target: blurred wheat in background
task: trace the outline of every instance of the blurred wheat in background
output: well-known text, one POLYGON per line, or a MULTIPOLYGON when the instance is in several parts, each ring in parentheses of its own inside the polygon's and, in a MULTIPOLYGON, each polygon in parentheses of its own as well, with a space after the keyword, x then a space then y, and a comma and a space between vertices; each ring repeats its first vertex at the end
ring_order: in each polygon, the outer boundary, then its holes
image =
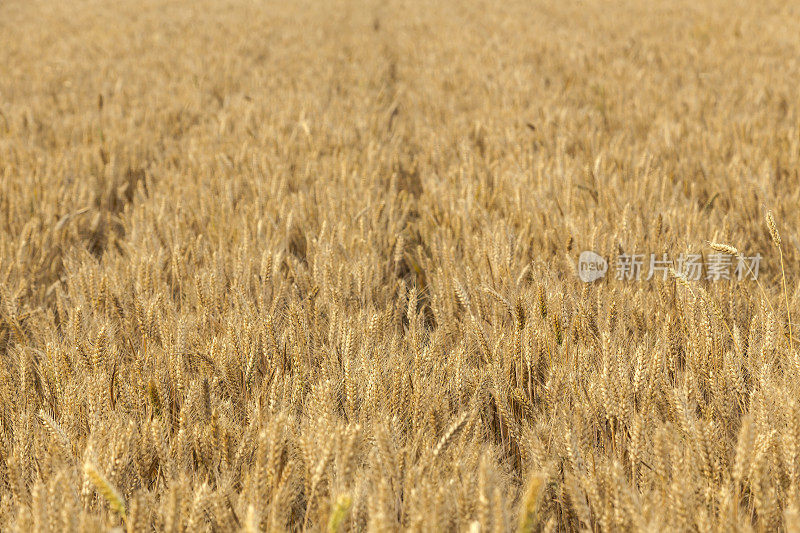
POLYGON ((446 1, 98 0, 0 1, 0 531, 398 531, 800 531, 800 356, 797 339, 800 199, 800 7, 783 1, 446 1), (676 271, 667 279, 579 281, 574 262, 583 249, 610 259, 622 253, 763 255, 759 280, 690 281, 676 271))

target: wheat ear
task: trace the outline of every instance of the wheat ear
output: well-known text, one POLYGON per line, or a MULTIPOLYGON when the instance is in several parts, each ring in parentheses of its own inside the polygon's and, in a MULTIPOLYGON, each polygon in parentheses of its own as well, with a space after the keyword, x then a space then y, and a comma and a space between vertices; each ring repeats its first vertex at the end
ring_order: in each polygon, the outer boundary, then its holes
POLYGON ((124 519, 126 515, 126 506, 123 498, 119 492, 110 482, 89 460, 84 465, 84 471, 88 477, 95 486, 100 495, 106 500, 110 508, 116 512, 124 519))

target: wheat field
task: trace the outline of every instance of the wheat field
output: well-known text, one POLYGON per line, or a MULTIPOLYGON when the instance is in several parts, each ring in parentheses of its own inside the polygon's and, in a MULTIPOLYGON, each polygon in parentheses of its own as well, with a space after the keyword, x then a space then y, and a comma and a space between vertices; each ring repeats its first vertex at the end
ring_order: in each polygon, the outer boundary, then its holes
POLYGON ((800 531, 800 323, 800 233, 800 5, 786 1, 583 1, 261 0, 73 0, 0 0, 0 531, 466 531, 800 531), (693 279, 677 268, 646 279, 617 279, 615 258, 636 253, 761 259, 758 276, 693 279), (579 253, 588 249, 608 260, 608 275, 590 284, 580 281, 579 253))

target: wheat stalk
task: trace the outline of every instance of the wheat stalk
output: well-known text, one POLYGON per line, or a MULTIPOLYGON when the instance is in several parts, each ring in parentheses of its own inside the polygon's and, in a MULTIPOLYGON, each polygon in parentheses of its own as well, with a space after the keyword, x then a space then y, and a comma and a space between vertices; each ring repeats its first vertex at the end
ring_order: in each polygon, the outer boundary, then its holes
POLYGON ((765 216, 770 235, 774 245, 775 245, 779 252, 781 268, 782 287, 783 291, 785 305, 786 309, 789 332, 789 341, 791 353, 794 353, 791 317, 789 305, 785 271, 782 244, 781 238, 771 211, 767 211, 765 216))

